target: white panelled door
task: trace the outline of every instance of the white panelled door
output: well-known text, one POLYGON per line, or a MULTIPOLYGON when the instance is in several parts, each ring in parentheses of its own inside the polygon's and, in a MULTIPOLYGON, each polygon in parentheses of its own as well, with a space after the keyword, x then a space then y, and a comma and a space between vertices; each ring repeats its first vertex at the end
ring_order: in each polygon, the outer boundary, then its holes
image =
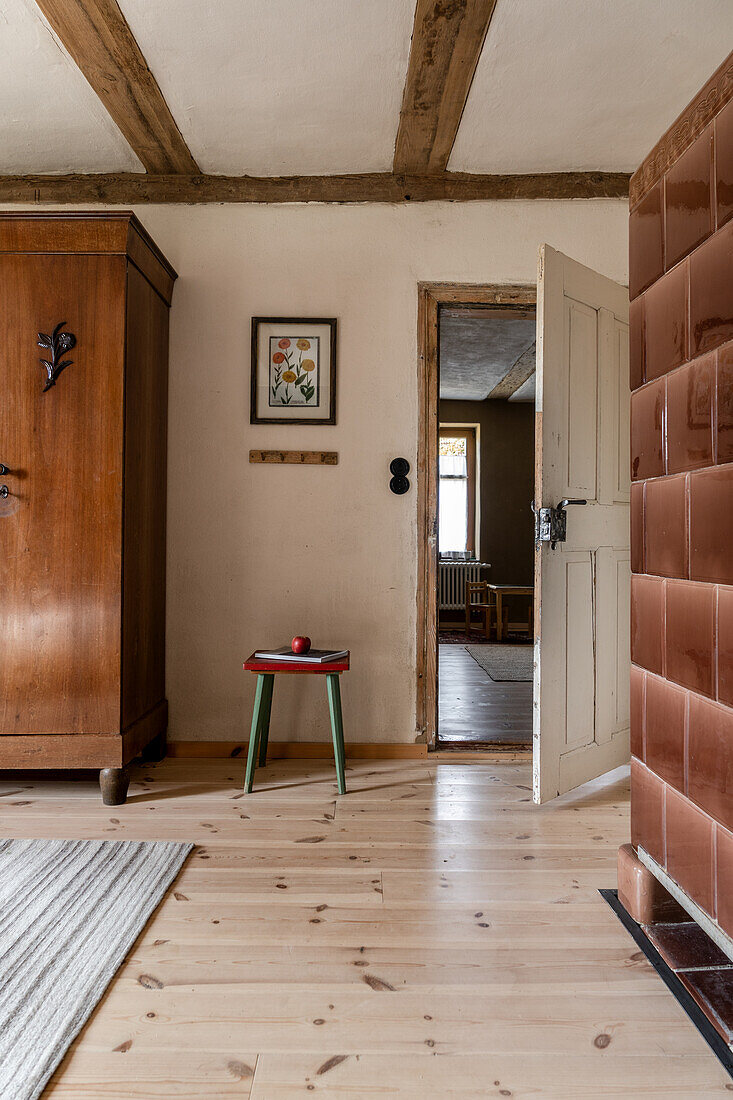
POLYGON ((540 249, 538 278, 535 506, 554 507, 563 499, 585 499, 587 504, 566 506, 566 542, 536 542, 535 567, 534 801, 541 804, 629 760, 629 608, 630 570, 629 531, 629 442, 628 289, 544 245, 540 249))

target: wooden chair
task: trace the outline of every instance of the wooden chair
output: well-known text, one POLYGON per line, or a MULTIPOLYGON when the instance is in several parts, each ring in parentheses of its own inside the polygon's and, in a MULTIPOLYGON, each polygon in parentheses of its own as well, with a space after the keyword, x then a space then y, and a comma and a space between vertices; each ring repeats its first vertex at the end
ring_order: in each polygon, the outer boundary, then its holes
POLYGON ((466 581, 465 589, 466 609, 466 635, 470 638, 472 633, 471 616, 472 611, 478 610, 481 614, 483 619, 483 633, 486 640, 490 638, 492 623, 492 617, 496 622, 496 600, 486 581, 466 581), (479 599, 475 600, 476 595, 479 599))

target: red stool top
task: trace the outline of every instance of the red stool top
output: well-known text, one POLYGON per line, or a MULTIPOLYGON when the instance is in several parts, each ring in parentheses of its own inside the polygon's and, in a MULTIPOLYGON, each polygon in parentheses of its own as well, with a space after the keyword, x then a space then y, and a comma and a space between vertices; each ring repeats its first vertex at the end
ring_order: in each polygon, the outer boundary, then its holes
POLYGON ((350 652, 346 657, 331 663, 284 661, 279 661, 275 659, 257 659, 254 652, 243 664, 243 669, 250 672, 267 673, 333 674, 348 671, 350 667, 350 652))

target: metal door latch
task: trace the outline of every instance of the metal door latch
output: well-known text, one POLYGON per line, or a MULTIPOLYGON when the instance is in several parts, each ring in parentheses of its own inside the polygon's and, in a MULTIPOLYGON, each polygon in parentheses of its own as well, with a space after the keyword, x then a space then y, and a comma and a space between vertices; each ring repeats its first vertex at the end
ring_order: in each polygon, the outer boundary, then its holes
POLYGON ((533 501, 532 508, 535 515, 535 542, 549 542, 551 549, 555 548, 557 542, 566 542, 566 506, 571 505, 587 505, 587 499, 571 499, 565 498, 559 502, 556 507, 542 508, 537 508, 533 501))

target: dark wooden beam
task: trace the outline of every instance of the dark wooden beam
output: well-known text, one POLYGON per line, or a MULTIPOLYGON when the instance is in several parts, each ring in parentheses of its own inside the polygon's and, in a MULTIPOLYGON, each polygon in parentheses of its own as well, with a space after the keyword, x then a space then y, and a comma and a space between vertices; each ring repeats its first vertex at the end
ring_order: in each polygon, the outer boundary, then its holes
POLYGON ((394 172, 417 173, 440 173, 446 170, 475 71, 497 0, 418 0, 415 13, 411 49, 395 148, 394 172))
POLYGON ((56 35, 88 81, 148 172, 159 174, 176 173, 195 174, 199 170, 175 122, 159 88, 116 1, 112 0, 35 0, 56 35))
POLYGON ((471 319, 500 318, 516 320, 534 318, 537 310, 533 307, 522 307, 512 306, 505 308, 483 305, 462 305, 460 306, 446 306, 441 308, 441 319, 461 319, 466 318, 471 319))
POLYGON ((314 202, 349 203, 374 202, 398 203, 436 201, 479 201, 521 199, 564 199, 627 198, 629 176, 622 173, 565 173, 497 176, 454 173, 417 177, 387 174, 258 178, 205 175, 147 175, 140 173, 97 175, 50 175, 0 176, 0 202, 140 204, 149 203, 269 203, 314 202))
POLYGON ((507 373, 488 395, 488 399, 506 399, 513 395, 531 376, 536 370, 536 347, 534 342, 516 361, 507 373))

